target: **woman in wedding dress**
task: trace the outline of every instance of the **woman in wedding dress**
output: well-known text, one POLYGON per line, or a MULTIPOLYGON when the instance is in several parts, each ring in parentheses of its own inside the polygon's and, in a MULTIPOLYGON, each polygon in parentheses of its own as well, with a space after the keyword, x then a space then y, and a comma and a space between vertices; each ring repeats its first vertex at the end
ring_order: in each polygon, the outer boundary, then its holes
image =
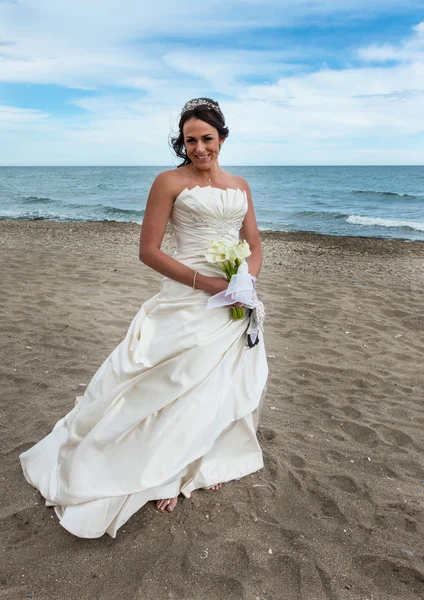
POLYGON ((247 261, 250 274, 257 278, 262 264, 262 250, 249 187, 245 180, 222 169, 218 160, 220 149, 229 134, 219 104, 209 98, 198 98, 188 102, 182 110, 178 134, 172 141, 174 151, 183 161, 179 168, 159 173, 150 190, 140 234, 140 260, 164 276, 159 293, 144 303, 134 318, 123 341, 116 347, 94 375, 85 392, 69 413, 59 420, 48 435, 20 456, 23 472, 28 482, 40 491, 48 506, 53 506, 62 526, 76 536, 93 539, 107 533, 114 538, 118 529, 147 502, 153 500, 158 510, 173 512, 180 494, 188 498, 194 490, 202 488, 218 489, 224 483, 259 470, 263 465, 262 454, 256 435, 260 405, 264 394, 268 372, 264 342, 261 331, 254 346, 246 342, 253 311, 245 309, 245 318, 234 320, 228 307, 206 308, 207 299, 227 289, 228 282, 220 269, 206 260, 205 255, 212 239, 247 240, 252 251, 247 261), (177 247, 172 257, 159 250, 169 219, 174 232, 177 247))

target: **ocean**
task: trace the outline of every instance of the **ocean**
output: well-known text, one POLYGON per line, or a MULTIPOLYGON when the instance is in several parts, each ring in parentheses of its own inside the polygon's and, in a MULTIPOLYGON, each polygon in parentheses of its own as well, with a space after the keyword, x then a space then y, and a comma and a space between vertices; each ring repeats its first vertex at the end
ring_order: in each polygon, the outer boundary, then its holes
MULTIPOLYGON (((273 166, 249 167, 224 167, 246 178, 251 187, 259 228, 263 230, 292 231, 307 231, 331 235, 362 236, 424 240, 424 166, 379 166, 295 167, 273 166)), ((57 221, 98 221, 141 222, 150 185, 158 173, 168 167, 0 167, 0 219, 41 219, 57 221)))

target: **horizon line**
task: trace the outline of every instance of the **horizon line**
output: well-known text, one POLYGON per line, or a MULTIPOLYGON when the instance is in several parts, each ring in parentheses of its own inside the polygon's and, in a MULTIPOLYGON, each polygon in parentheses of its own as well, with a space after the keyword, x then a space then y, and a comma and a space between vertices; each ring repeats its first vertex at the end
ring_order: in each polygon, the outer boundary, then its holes
MULTIPOLYGON (((251 164, 239 165, 225 165, 225 168, 237 168, 241 167, 256 168, 279 168, 294 167, 298 168, 311 167, 317 168, 322 167, 326 168, 329 167, 424 167, 423 163, 410 164, 388 163, 382 164, 281 164, 277 165, 273 164, 267 165, 255 165, 251 164)), ((40 165, 34 164, 32 165, 0 165, 0 168, 154 168, 175 169, 179 167, 172 165, 144 165, 142 164, 136 165, 90 164, 84 165, 80 164, 76 165, 69 164, 55 165, 40 165)))

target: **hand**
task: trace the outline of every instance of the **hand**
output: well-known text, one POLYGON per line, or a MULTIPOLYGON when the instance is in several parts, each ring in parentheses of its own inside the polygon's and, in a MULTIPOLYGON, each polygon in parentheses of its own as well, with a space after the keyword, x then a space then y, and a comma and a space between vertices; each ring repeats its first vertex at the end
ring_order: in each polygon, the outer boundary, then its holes
POLYGON ((196 287, 204 291, 212 296, 217 294, 227 289, 229 282, 225 278, 221 277, 214 277, 197 274, 196 287))
MULTIPOLYGON (((198 275, 196 281, 198 289, 200 289, 204 291, 212 296, 217 294, 227 289, 229 282, 225 278, 219 277, 214 277, 198 275)), ((237 308, 243 307, 243 303, 237 302, 227 306, 230 308, 234 307, 237 308)))

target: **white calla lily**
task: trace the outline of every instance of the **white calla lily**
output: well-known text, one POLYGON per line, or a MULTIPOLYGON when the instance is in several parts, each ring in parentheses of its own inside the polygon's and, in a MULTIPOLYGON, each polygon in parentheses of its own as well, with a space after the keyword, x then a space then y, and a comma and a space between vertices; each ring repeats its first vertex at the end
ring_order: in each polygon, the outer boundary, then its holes
MULTIPOLYGON (((240 241, 227 242, 223 240, 213 240, 204 256, 209 263, 217 265, 225 274, 229 282, 234 274, 236 275, 239 267, 251 253, 249 245, 246 240, 240 241)), ((244 308, 232 308, 233 319, 240 319, 244 317, 244 308)))

